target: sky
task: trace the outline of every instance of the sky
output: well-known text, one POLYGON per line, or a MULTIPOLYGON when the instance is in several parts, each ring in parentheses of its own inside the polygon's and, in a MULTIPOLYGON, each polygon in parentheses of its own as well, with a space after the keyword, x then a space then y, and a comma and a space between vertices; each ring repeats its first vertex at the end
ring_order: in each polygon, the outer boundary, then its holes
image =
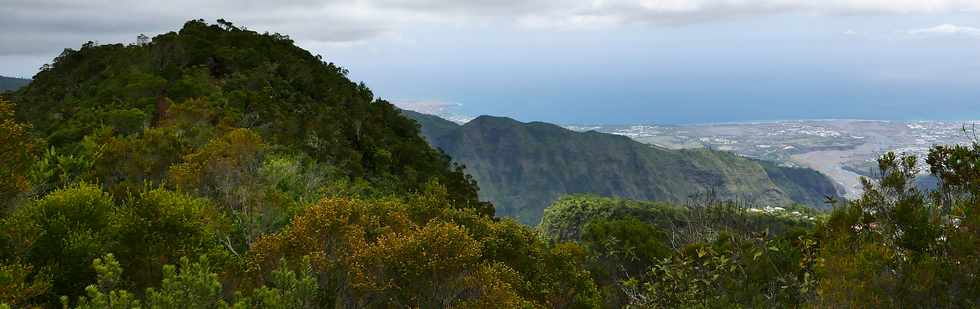
POLYGON ((453 0, 236 0, 155 0, 133 1, 79 0, 0 0, 0 75, 28 78, 65 48, 77 48, 87 40, 102 43, 133 43, 139 33, 154 35, 178 29, 186 20, 223 18, 251 30, 286 33, 302 47, 350 70, 350 78, 365 82, 380 97, 404 107, 461 117, 485 114, 566 124, 671 124, 798 119, 847 118, 913 120, 980 120, 980 0, 453 0))

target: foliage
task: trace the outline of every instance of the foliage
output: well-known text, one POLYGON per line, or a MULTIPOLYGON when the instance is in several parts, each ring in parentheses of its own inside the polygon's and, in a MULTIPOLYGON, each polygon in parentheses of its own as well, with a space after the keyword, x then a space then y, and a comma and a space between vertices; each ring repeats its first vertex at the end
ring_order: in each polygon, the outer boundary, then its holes
POLYGON ((667 236, 664 230, 631 217, 624 219, 608 219, 594 220, 587 224, 582 240, 583 245, 594 255, 588 266, 597 282, 605 288, 603 297, 607 307, 621 307, 625 305, 626 297, 623 293, 624 288, 621 283, 640 276, 656 262, 670 255, 672 251, 667 242, 667 236))
POLYGON ((147 288, 144 293, 136 294, 125 289, 123 285, 122 267, 112 254, 107 254, 93 261, 92 265, 98 275, 96 284, 90 285, 86 288, 86 295, 78 298, 74 306, 70 305, 70 298, 62 297, 61 301, 64 307, 81 308, 140 308, 144 306, 148 308, 316 308, 317 286, 315 279, 307 271, 298 275, 284 266, 273 273, 272 286, 263 286, 254 290, 251 296, 236 295, 236 302, 230 305, 223 300, 223 289, 217 273, 213 272, 211 265, 205 257, 193 262, 186 257, 181 259, 179 269, 173 265, 163 265, 164 276, 160 288, 147 288))
POLYGON ((0 97, 0 157, 4 158, 4 162, 0 167, 0 213, 6 212, 12 199, 18 195, 29 191, 30 187, 27 175, 33 153, 37 148, 36 143, 27 130, 31 127, 14 119, 14 105, 0 97))
POLYGON ((211 266, 206 257, 192 263, 189 258, 185 257, 180 260, 180 271, 173 265, 164 265, 163 270, 163 279, 159 289, 149 288, 146 292, 146 301, 149 307, 154 308, 218 308, 226 306, 221 294, 222 286, 218 275, 211 270, 211 266))
POLYGON ((626 282, 627 292, 631 299, 631 305, 645 307, 663 307, 667 308, 682 307, 777 307, 800 306, 812 290, 812 272, 808 263, 799 263, 811 248, 812 242, 803 236, 795 240, 779 237, 772 239, 740 239, 730 234, 721 236, 716 242, 691 244, 680 250, 671 257, 658 261, 644 277, 645 281, 636 279, 626 282))
MULTIPOLYGON (((123 289, 119 289, 122 279, 121 275, 123 270, 119 263, 112 254, 107 254, 101 258, 96 258, 91 265, 98 275, 97 284, 86 286, 86 296, 80 297, 79 298, 75 307, 80 309, 113 308, 124 309, 137 308, 141 305, 139 299, 133 294, 123 289)), ((63 297, 62 302, 65 307, 69 306, 67 297, 63 297)))
POLYGON ((228 234, 228 220, 218 212, 208 200, 162 189, 154 189, 141 193, 116 214, 120 218, 118 226, 115 231, 119 244, 113 251, 119 256, 128 272, 127 278, 139 289, 152 285, 161 280, 160 268, 165 264, 170 263, 186 256, 212 255, 216 258, 222 258, 220 236, 228 234))
POLYGON ((916 156, 888 154, 879 159, 879 181, 864 180, 865 193, 859 201, 835 211, 822 232, 827 240, 818 272, 822 276, 819 287, 819 304, 831 306, 974 307, 980 300, 980 286, 974 278, 980 267, 977 261, 977 250, 980 240, 976 231, 980 220, 978 216, 975 191, 980 180, 974 163, 980 161, 980 147, 975 144, 971 146, 939 146, 930 151, 928 159, 931 174, 940 180, 939 190, 928 195, 920 191, 912 184, 919 171, 916 156))
MULTIPOLYGON (((477 202, 475 183, 451 165, 449 159, 425 143, 415 122, 402 116, 389 102, 376 99, 365 85, 352 82, 346 77, 347 71, 295 46, 288 37, 277 34, 260 34, 228 23, 210 25, 198 19, 186 23, 180 31, 159 35, 146 44, 110 45, 85 44, 79 50, 67 49, 33 78, 31 84, 9 96, 17 105, 17 116, 34 124, 34 131, 60 151, 79 157, 86 136, 97 136, 101 145, 112 146, 108 163, 132 153, 123 172, 142 176, 132 180, 141 183, 141 178, 158 181, 168 166, 187 154, 183 149, 200 146, 195 139, 209 127, 231 134, 225 142, 247 142, 233 137, 247 137, 240 130, 249 130, 268 144, 274 144, 292 152, 301 152, 318 162, 334 166, 347 177, 364 179, 379 187, 400 192, 417 190, 433 179, 453 189, 450 193, 462 207, 479 207, 488 214, 493 209, 477 202), (154 146, 141 137, 149 134, 146 129, 168 138, 159 153, 139 151, 154 146), (158 130, 172 126, 176 131, 158 130), (117 147, 131 147, 134 153, 117 147)), ((100 170, 89 179, 112 179, 109 186, 125 177, 113 169, 100 170)), ((207 159, 201 155, 187 159, 207 159)))
MULTIPOLYGON (((591 281, 587 274, 575 270, 576 264, 564 253, 538 249, 529 252, 533 256, 504 254, 500 249, 514 249, 491 243, 484 231, 500 230, 499 223, 475 217, 469 211, 455 210, 439 198, 439 191, 407 201, 392 200, 364 201, 353 199, 325 199, 298 215, 287 229, 280 233, 260 239, 254 247, 251 265, 260 276, 273 261, 283 258, 294 260, 308 255, 325 289, 336 292, 329 302, 343 306, 379 306, 383 304, 400 304, 406 306, 439 307, 464 304, 489 304, 497 301, 517 303, 528 303, 521 290, 524 279, 537 286, 550 285, 550 289, 535 289, 530 297, 546 303, 589 301, 588 296, 576 298, 583 288, 587 294, 591 285, 568 285, 591 281), (545 262, 534 266, 509 259, 495 260, 504 257, 530 259, 545 262), (485 299, 491 295, 510 295, 508 299, 485 299), (452 221, 467 220, 469 229, 452 221), (566 265, 572 269, 559 270, 558 265, 566 265), (492 245, 492 251, 483 252, 486 245, 492 245)), ((531 245, 544 245, 531 239, 531 245)))
POLYGON ((571 307, 593 307, 600 303, 583 248, 574 244, 553 245, 541 240, 534 231, 511 220, 492 219, 493 206, 477 200, 477 186, 461 167, 423 141, 416 123, 404 117, 386 101, 374 99, 369 89, 346 78, 346 71, 294 46, 289 38, 278 34, 259 34, 222 21, 215 25, 191 20, 183 28, 138 45, 99 45, 89 42, 77 50, 67 50, 45 67, 28 86, 9 95, 16 106, 4 103, 4 123, 13 138, 2 145, 23 154, 25 160, 4 179, 19 182, 9 213, 0 218, 0 262, 5 272, 19 272, 3 282, 4 302, 20 305, 99 307, 290 307, 358 306, 571 307))
POLYGON ((775 234, 781 234, 796 229, 813 227, 813 221, 806 216, 783 216, 775 213, 755 212, 746 205, 720 201, 710 198, 701 199, 696 203, 681 206, 659 202, 639 201, 583 195, 561 197, 546 211, 539 228, 545 237, 559 241, 582 241, 584 230, 591 222, 607 220, 624 220, 635 219, 662 230, 668 235, 664 240, 674 249, 689 243, 700 241, 713 241, 720 232, 734 233, 746 238, 755 233, 766 231, 775 234))
POLYGON ((812 271, 817 242, 806 230, 813 227, 813 223, 801 217, 786 217, 779 213, 753 212, 735 204, 703 199, 708 204, 692 204, 684 206, 581 195, 562 198, 549 208, 539 227, 545 235, 554 240, 573 240, 583 243, 591 260, 586 265, 601 288, 605 307, 748 307, 799 306, 812 291, 814 282, 812 271))
POLYGON ((50 292, 54 295, 74 294, 83 290, 88 279, 94 277, 94 272, 88 266, 92 260, 110 251, 116 242, 116 236, 113 230, 118 221, 116 215, 118 208, 111 198, 95 186, 83 183, 53 192, 42 199, 20 207, 0 224, 5 247, 3 251, 10 258, 20 258, 34 265, 37 270, 44 269, 52 275, 50 292))
POLYGON ((285 260, 280 260, 280 268, 272 272, 269 286, 263 286, 255 290, 250 298, 244 298, 235 303, 236 307, 257 308, 319 308, 318 284, 314 276, 308 259, 304 259, 302 272, 297 273, 287 268, 285 260))
POLYGON ((36 274, 33 270, 33 266, 22 264, 0 264, 0 304, 5 304, 17 307, 25 307, 33 302, 34 298, 45 294, 50 287, 49 279, 43 274, 36 274))

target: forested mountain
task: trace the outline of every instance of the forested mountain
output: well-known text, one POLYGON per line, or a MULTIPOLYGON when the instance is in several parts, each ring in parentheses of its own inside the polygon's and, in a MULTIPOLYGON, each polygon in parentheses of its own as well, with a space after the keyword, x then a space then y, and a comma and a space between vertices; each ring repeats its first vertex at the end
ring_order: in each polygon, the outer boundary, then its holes
POLYGON ((187 22, 180 30, 130 44, 99 45, 91 43, 65 51, 35 76, 30 85, 0 98, 0 203, 0 305, 92 308, 145 306, 151 308, 241 308, 486 307, 546 307, 589 306, 597 303, 596 287, 582 266, 584 255, 573 246, 556 246, 539 239, 530 227, 494 218, 492 205, 478 201, 476 184, 422 138, 415 123, 365 87, 346 78, 347 71, 299 48, 285 35, 256 33, 222 21, 212 25, 199 20, 187 22))
POLYGON ((803 170, 786 170, 729 154, 706 151, 669 151, 640 144, 621 136, 573 132, 548 124, 482 117, 462 126, 418 115, 423 127, 346 76, 347 71, 299 48, 285 35, 253 32, 219 19, 217 25, 194 19, 178 30, 128 45, 87 45, 67 50, 40 71, 28 86, 0 97, 0 308, 753 308, 975 308, 980 302, 980 172, 980 144, 933 147, 926 161, 937 185, 934 192, 920 192, 914 184, 920 170, 918 158, 886 154, 879 160, 877 181, 865 181, 861 199, 837 203, 829 213, 797 205, 783 210, 764 203, 812 200, 808 193, 822 178, 803 170), (539 216, 552 195, 590 191, 602 194, 630 194, 671 201, 714 189, 717 196, 676 203, 575 195, 553 201, 536 229, 499 215, 539 216), (478 200, 476 183, 446 156, 426 143, 421 133, 469 163, 490 187, 483 193, 509 203, 494 217, 493 205, 478 200))
POLYGON ((18 78, 0 76, 0 92, 17 90, 18 89, 29 84, 31 80, 18 78))
MULTIPOLYGON (((344 175, 395 191, 417 191, 432 179, 450 187, 457 200, 475 202, 475 185, 419 137, 412 121, 403 117, 387 101, 375 100, 369 88, 346 79, 347 71, 295 46, 288 37, 276 34, 260 36, 228 25, 210 26, 190 22, 182 30, 157 36, 148 45, 85 45, 79 50, 67 50, 55 59, 54 63, 37 74, 31 84, 10 96, 18 107, 17 116, 32 123, 34 131, 53 148, 73 151, 84 150, 83 139, 105 141, 140 133, 146 128, 207 125, 219 128, 247 128, 267 141, 331 166, 344 175), (228 31, 215 31, 224 26, 228 31)), ((110 155, 136 155, 101 153, 94 163, 96 172, 108 172, 105 181, 114 185, 110 189, 141 186, 145 180, 158 181, 168 164, 179 161, 179 152, 155 154, 170 156, 151 168, 133 166, 127 170, 138 175, 109 173, 108 169, 118 169, 128 163, 110 155)), ((215 130, 181 130, 179 138, 159 147, 200 146, 215 130)))
POLYGON ((522 123, 509 118, 481 116, 462 126, 434 116, 410 112, 404 112, 421 124, 423 134, 435 146, 463 165, 480 185, 482 197, 496 204, 497 214, 515 217, 527 224, 537 224, 545 207, 557 198, 565 194, 587 193, 636 199, 686 203, 692 196, 707 195, 723 200, 736 200, 761 205, 784 206, 795 203, 821 208, 826 196, 838 196, 832 181, 813 170, 781 167, 771 163, 748 159, 730 153, 706 150, 669 150, 640 143, 623 136, 592 132, 577 132, 542 122, 522 123))

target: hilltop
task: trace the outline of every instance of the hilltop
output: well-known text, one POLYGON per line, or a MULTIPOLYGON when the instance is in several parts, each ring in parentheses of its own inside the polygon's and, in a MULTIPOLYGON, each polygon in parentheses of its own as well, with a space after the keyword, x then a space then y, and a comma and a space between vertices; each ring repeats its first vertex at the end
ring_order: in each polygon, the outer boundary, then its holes
MULTIPOLYGON (((348 80, 346 70, 294 45, 289 37, 277 34, 260 34, 227 24, 210 25, 196 21, 187 23, 180 31, 158 35, 146 44, 83 45, 79 50, 67 49, 33 78, 34 82, 9 96, 17 105, 17 116, 33 124, 33 131, 58 150, 74 152, 82 149, 84 138, 141 136, 145 130, 178 126, 197 134, 183 133, 180 147, 199 146, 215 133, 232 128, 246 128, 272 143, 330 166, 345 176, 396 192, 419 191, 430 181, 437 181, 449 187, 457 200, 476 204, 475 185, 420 138, 412 120, 405 118, 387 101, 376 99, 368 86, 348 80)), ((142 170, 138 177, 107 171, 106 181, 114 184, 113 189, 149 181, 159 183, 164 173, 134 166, 133 171, 142 170)), ((158 164, 163 167, 179 161, 184 152, 154 154, 168 157, 158 164)), ((125 161, 96 161, 95 165, 118 169, 126 167, 125 161)))

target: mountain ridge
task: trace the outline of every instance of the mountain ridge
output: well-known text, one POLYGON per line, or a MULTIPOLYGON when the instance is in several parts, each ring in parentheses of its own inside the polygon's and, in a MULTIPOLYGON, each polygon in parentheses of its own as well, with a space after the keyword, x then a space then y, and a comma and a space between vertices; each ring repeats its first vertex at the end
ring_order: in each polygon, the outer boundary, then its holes
POLYGON ((703 149, 671 150, 641 143, 624 136, 595 132, 578 132, 545 122, 522 122, 506 117, 482 115, 462 126, 431 115, 402 111, 409 117, 419 122, 425 139, 464 166, 479 184, 481 197, 495 203, 499 214, 514 217, 527 224, 536 224, 546 206, 562 195, 584 193, 627 198, 679 202, 686 202, 700 196, 710 195, 717 198, 772 205, 799 203, 819 208, 825 195, 837 196, 836 187, 824 176, 811 170, 791 169, 729 153, 703 149))
POLYGON ((29 79, 18 78, 12 77, 0 76, 0 92, 9 91, 14 91, 23 87, 30 83, 32 81, 29 79))

